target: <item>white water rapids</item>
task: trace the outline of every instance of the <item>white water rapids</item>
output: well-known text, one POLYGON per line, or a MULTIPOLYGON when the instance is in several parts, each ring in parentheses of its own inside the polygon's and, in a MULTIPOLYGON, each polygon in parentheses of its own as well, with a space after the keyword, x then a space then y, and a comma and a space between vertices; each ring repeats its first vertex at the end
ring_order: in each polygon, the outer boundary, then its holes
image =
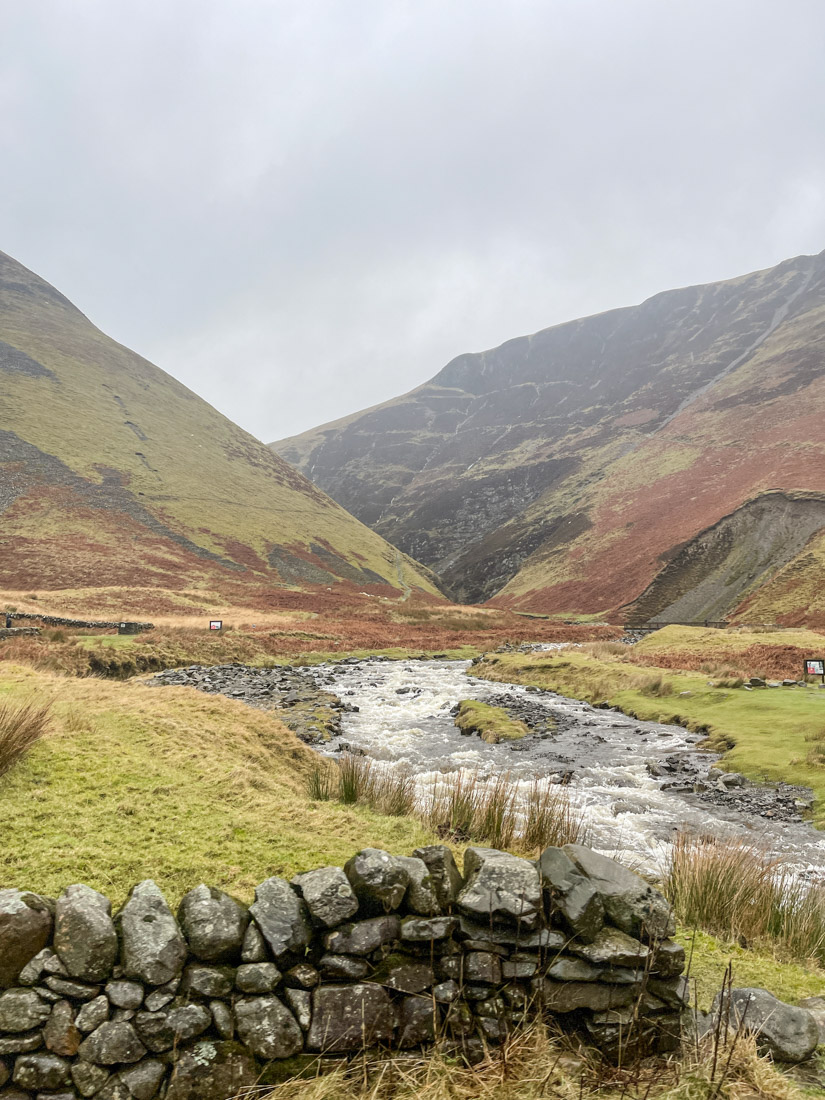
POLYGON ((769 852, 786 858, 803 877, 825 879, 825 837, 806 824, 773 821, 704 802, 695 796, 661 789, 668 777, 651 774, 674 753, 697 765, 697 775, 716 759, 694 749, 701 737, 682 728, 641 721, 552 693, 510 684, 494 683, 466 675, 470 663, 442 660, 367 661, 320 666, 313 671, 319 684, 359 710, 342 714, 342 737, 321 749, 333 757, 350 748, 384 762, 387 767, 406 767, 414 773, 421 802, 445 773, 466 770, 486 778, 504 772, 523 782, 525 791, 537 777, 556 783, 567 772, 570 801, 583 812, 589 843, 608 854, 628 859, 644 871, 661 872, 675 833, 683 828, 694 832, 759 841, 769 852), (489 745, 476 736, 463 736, 456 727, 451 712, 458 701, 469 698, 531 708, 531 719, 549 719, 547 732, 531 734, 521 741, 489 745))

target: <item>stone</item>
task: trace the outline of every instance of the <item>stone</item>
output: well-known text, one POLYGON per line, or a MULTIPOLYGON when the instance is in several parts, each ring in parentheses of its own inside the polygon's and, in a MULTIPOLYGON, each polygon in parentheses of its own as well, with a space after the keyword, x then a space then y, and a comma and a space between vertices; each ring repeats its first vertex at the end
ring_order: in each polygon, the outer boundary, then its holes
POLYGON ((767 991, 759 988, 738 988, 730 991, 730 995, 717 994, 712 1006, 712 1015, 716 1018, 727 1015, 730 1026, 734 1028, 740 1027, 755 1034, 758 1048, 762 1053, 768 1053, 777 1062, 799 1063, 809 1059, 819 1042, 819 1032, 813 1016, 807 1009, 783 1003, 767 991))
POLYGON ((308 1049, 319 1052, 332 1053, 356 1050, 392 1040, 394 1027, 394 1011, 387 992, 381 986, 370 984, 357 984, 345 986, 327 985, 317 988, 312 995, 312 1019, 306 1041, 308 1049))
POLYGON ((430 998, 407 996, 397 1006, 398 1029, 397 1038, 397 1046, 403 1050, 434 1042, 438 1020, 437 1010, 430 998))
POLYGON ((632 1003, 637 995, 637 987, 628 985, 616 987, 597 982, 558 982, 548 979, 537 979, 534 983, 534 991, 545 1008, 550 1012, 562 1014, 584 1008, 594 1011, 604 1011, 611 1008, 621 1007, 632 1003))
POLYGON ((106 995, 110 1003, 118 1008, 131 1009, 138 1009, 144 1001, 144 988, 140 983, 126 980, 115 980, 107 983, 105 990, 106 995))
POLYGON ((110 1007, 108 999, 103 995, 99 996, 81 1006, 76 1016, 75 1023, 79 1030, 85 1033, 93 1031, 103 1023, 108 1020, 110 1007))
POLYGON ((482 982, 490 984, 497 984, 501 982, 502 978, 501 964, 499 956, 489 952, 473 951, 466 954, 464 958, 463 975, 466 982, 482 982))
POLYGON ((280 981, 282 976, 275 964, 267 962, 252 964, 243 964, 238 967, 235 977, 235 986, 240 992, 248 994, 261 994, 273 991, 280 981))
POLYGON ((303 1049, 303 1032, 289 1009, 273 994, 240 1001, 235 1008, 237 1032, 240 1039, 256 1057, 265 1060, 287 1058, 303 1049))
POLYGON ((106 897, 85 885, 75 884, 66 888, 57 900, 54 921, 54 948, 69 976, 89 982, 102 982, 110 976, 118 955, 118 940, 111 914, 111 904, 106 897))
POLYGON ((300 963, 289 969, 284 976, 284 983, 289 987, 309 990, 315 987, 320 981, 320 976, 315 968, 308 963, 300 963))
POLYGON ((256 924, 251 921, 245 933, 242 946, 241 955, 242 961, 246 963, 266 961, 269 957, 265 939, 256 924))
POLYGON ((365 978, 371 970, 370 964, 363 958, 352 956, 331 954, 327 953, 318 961, 318 968, 323 979, 334 980, 359 980, 365 978))
POLYGON ((502 959, 501 966, 502 978, 506 981, 528 979, 534 977, 538 969, 538 956, 522 953, 516 953, 508 958, 502 959))
POLYGON ((72 1063, 70 1072, 75 1087, 82 1097, 90 1097, 99 1092, 106 1083, 110 1076, 110 1071, 104 1067, 78 1059, 72 1063))
POLYGON ((605 856, 579 844, 568 844, 562 849, 582 874, 586 876, 601 898, 607 917, 621 930, 633 937, 654 940, 670 938, 675 934, 675 918, 670 904, 663 895, 638 875, 605 856))
POLYGON ((48 1018, 51 1010, 49 1005, 32 989, 21 988, 7 990, 0 995, 0 1032, 25 1032, 43 1025, 48 1018))
POLYGON ((241 950, 249 922, 249 911, 233 898, 221 890, 200 884, 184 896, 178 909, 178 920, 193 955, 205 962, 226 962, 235 961, 241 950))
POLYGON ((433 845, 416 848, 411 855, 423 861, 429 870, 438 903, 442 911, 450 911, 463 884, 463 878, 456 864, 452 851, 444 845, 433 845))
POLYGON ((458 926, 458 922, 456 918, 448 916, 437 916, 429 919, 423 919, 416 917, 409 917, 402 919, 400 926, 400 938, 402 942, 421 943, 428 943, 438 940, 442 940, 452 935, 458 926))
POLYGON ((311 940, 311 928, 306 905, 286 880, 272 876, 255 889, 255 900, 250 909, 258 927, 277 961, 291 951, 302 951, 311 940))
POLYGON ((138 979, 152 986, 163 985, 180 974, 189 951, 180 929, 159 888, 152 880, 145 880, 133 888, 126 903, 117 918, 122 941, 122 963, 125 977, 138 979))
POLYGON ((580 872, 561 848, 548 846, 537 861, 537 867, 544 888, 550 895, 551 907, 571 934, 589 943, 603 926, 605 913, 602 899, 588 879, 580 872))
POLYGON ((347 921, 358 912, 359 903, 347 876, 340 867, 325 867, 298 875, 292 879, 292 884, 298 891, 305 901, 313 923, 317 927, 332 927, 347 921))
POLYGON ((234 1017, 231 1008, 224 1001, 214 1000, 210 1002, 209 1007, 215 1028, 222 1039, 228 1040, 232 1038, 234 1034, 234 1017))
POLYGON ((6 1084, 11 1075, 11 1071, 10 1064, 8 1064, 4 1061, 0 1061, 0 1087, 6 1084))
POLYGON ((471 847, 466 849, 464 857, 465 883, 458 896, 456 904, 461 912, 476 921, 503 922, 528 930, 537 929, 541 904, 541 891, 539 875, 534 864, 527 860, 489 848, 471 847))
POLYGON ((419 993, 435 984, 435 979, 432 967, 426 962, 418 961, 398 955, 393 955, 385 959, 374 973, 371 980, 391 990, 412 994, 419 993))
POLYGON ((232 1041, 200 1041, 193 1046, 183 1050, 173 1068, 166 1094, 166 1100, 224 1100, 228 1097, 243 1094, 258 1083, 259 1070, 252 1056, 232 1041))
POLYGON ((57 996, 56 1000, 65 997, 82 1001, 90 1000, 100 994, 100 986, 88 984, 76 979, 63 978, 52 975, 46 978, 45 985, 57 996))
POLYGON ((432 992, 433 997, 438 1003, 447 1004, 451 1004, 458 998, 460 991, 458 984, 452 980, 447 980, 434 986, 432 992))
POLYGON ((367 847, 351 858, 344 867, 345 873, 359 902, 359 910, 365 914, 387 914, 398 908, 402 903, 409 884, 409 873, 397 858, 382 850, 367 847))
POLYGON ((595 981, 604 973, 601 969, 582 959, 559 957, 554 960, 546 970, 546 976, 556 981, 595 981))
POLYGON ((605 926, 589 944, 569 943, 569 950, 595 966, 602 966, 644 968, 649 952, 648 948, 637 940, 618 929, 605 926))
POLYGON ((569 936, 559 930, 542 928, 535 931, 525 931, 523 927, 513 928, 492 925, 489 921, 481 923, 461 915, 459 919, 460 935, 468 940, 485 940, 490 943, 515 947, 521 950, 534 949, 561 950, 569 943, 569 936))
POLYGON ((38 895, 12 888, 0 889, 0 989, 15 985, 21 969, 48 944, 51 935, 53 923, 52 914, 46 900, 38 895))
POLYGON ((398 939, 400 934, 400 922, 397 916, 383 916, 368 919, 344 926, 326 934, 323 941, 326 951, 335 954, 369 955, 380 947, 398 939))
POLYGON ((403 903, 407 911, 426 917, 436 916, 441 911, 433 880, 428 868, 424 861, 417 857, 396 857, 409 876, 409 882, 403 903))
POLYGON ((109 1021, 102 1024, 81 1043, 78 1052, 81 1058, 96 1064, 109 1066, 121 1063, 130 1063, 139 1061, 146 1053, 146 1049, 139 1037, 132 1023, 127 1021, 109 1021))
POLYGON ((30 1090, 55 1090, 69 1083, 70 1079, 70 1066, 67 1060, 52 1053, 39 1052, 19 1055, 14 1063, 13 1082, 22 1088, 30 1090))
POLYGON ((43 1046, 43 1036, 41 1030, 36 1030, 12 1035, 0 1036, 0 1057, 18 1053, 25 1053, 37 1050, 43 1046))
POLYGON ((799 1007, 803 1008, 810 1012, 817 1026, 819 1034, 819 1045, 825 1044, 825 997, 814 996, 803 1000, 799 1002, 799 1007))
POLYGON ((153 1100, 157 1093, 165 1074, 166 1068, 161 1061, 153 1059, 145 1059, 135 1065, 123 1070, 119 1074, 120 1081, 127 1086, 130 1096, 136 1100, 153 1100))
POLYGON ((285 992, 285 999, 287 1004, 303 1031, 307 1031, 311 1022, 311 1002, 312 996, 310 990, 289 988, 285 992))
POLYGON ((155 1012, 167 1006, 173 1001, 181 983, 179 978, 177 978, 147 994, 144 1001, 144 1007, 146 1011, 155 1012))
POLYGON ((684 969, 686 960, 684 947, 673 941, 664 941, 656 945, 651 970, 662 977, 670 977, 680 975, 684 969))
POLYGON ((671 1008, 681 1009, 690 1006, 690 984, 686 978, 676 977, 665 979, 649 978, 646 984, 647 992, 671 1008))
POLYGON ((235 982, 235 972, 232 968, 208 966, 197 964, 190 964, 184 971, 181 986, 182 993, 188 996, 197 996, 205 999, 218 998, 226 998, 230 996, 235 982))
POLYGON ((73 1007, 70 1002, 63 1000, 54 1004, 44 1030, 44 1038, 46 1047, 53 1053, 66 1057, 73 1057, 77 1052, 83 1036, 75 1024, 75 1015, 73 1007))
POLYGON ((106 1083, 96 1096, 96 1100, 132 1100, 127 1085, 120 1079, 119 1075, 116 1074, 109 1077, 106 1083))
POLYGON ((188 1004, 177 1004, 156 1013, 140 1012, 135 1016, 134 1025, 140 1038, 147 1048, 154 1053, 159 1053, 198 1037, 209 1027, 212 1019, 211 1012, 203 1005, 198 1002, 188 1004))
POLYGON ((47 947, 36 954, 21 970, 18 984, 22 986, 31 986, 36 984, 44 974, 54 972, 47 967, 53 966, 55 962, 65 972, 64 968, 51 948, 47 947))

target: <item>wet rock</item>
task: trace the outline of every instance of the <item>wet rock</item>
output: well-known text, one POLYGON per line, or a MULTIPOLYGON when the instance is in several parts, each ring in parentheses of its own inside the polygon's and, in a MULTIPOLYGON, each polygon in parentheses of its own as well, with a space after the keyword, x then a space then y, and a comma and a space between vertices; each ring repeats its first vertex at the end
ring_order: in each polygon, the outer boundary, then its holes
POLYGON ((265 1060, 287 1058, 301 1050, 303 1046, 303 1033, 291 1012, 277 997, 270 995, 243 1000, 235 1006, 236 1021, 239 1038, 256 1057, 265 1060))
POLYGON ((473 919, 480 920, 505 921, 528 930, 538 927, 541 899, 540 879, 535 865, 527 860, 494 849, 469 847, 464 854, 465 884, 457 897, 457 905, 460 911, 473 919))
POLYGON ((76 884, 66 888, 56 902, 54 929, 54 948, 70 977, 89 982, 101 982, 110 976, 118 956, 118 940, 111 914, 111 904, 106 897, 84 885, 76 884))
POLYGON ((755 1034, 758 1048, 780 1062, 798 1063, 807 1060, 813 1053, 819 1041, 819 1032, 813 1016, 807 1009, 788 1005, 780 1001, 766 990, 757 988, 740 988, 731 990, 730 996, 718 994, 713 1003, 712 1012, 715 1018, 719 1014, 726 1015, 732 1028, 740 1027, 755 1034))
POLYGON ((160 1053, 200 1036, 210 1026, 212 1015, 203 1004, 196 1003, 178 1004, 155 1013, 139 1012, 134 1019, 134 1026, 141 1040, 151 1052, 160 1053))
POLYGON ((290 988, 285 991, 285 999, 288 1006, 303 1031, 307 1031, 311 1022, 311 994, 308 990, 290 988))
POLYGON ((78 1053, 82 1059, 96 1064, 109 1066, 124 1063, 138 1062, 147 1052, 131 1022, 125 1021, 110 1021, 102 1024, 81 1043, 78 1053))
POLYGON ((318 966, 322 978, 334 980, 359 980, 364 978, 369 974, 371 967, 365 959, 346 955, 328 954, 319 959, 318 966))
POLYGON ((286 972, 284 976, 284 983, 289 987, 309 990, 315 987, 320 981, 320 977, 316 969, 308 963, 299 963, 286 972))
POLYGON ((398 908, 403 900, 409 884, 409 873, 399 860, 383 850, 367 848, 353 856, 346 864, 344 870, 358 899, 361 911, 365 913, 389 913, 398 908))
POLYGON ((64 997, 82 1001, 91 1000, 99 994, 101 986, 84 983, 78 980, 62 978, 55 976, 48 976, 45 982, 48 989, 58 996, 54 999, 64 997))
POLYGON ((160 1061, 152 1059, 144 1059, 143 1061, 120 1072, 119 1079, 127 1088, 130 1095, 135 1100, 152 1100, 156 1095, 165 1074, 166 1068, 160 1061))
POLYGON ((403 998, 397 1007, 398 1021, 397 1045, 403 1050, 433 1042, 438 1021, 437 1011, 430 998, 408 996, 403 998))
POLYGON ((592 942, 587 944, 571 943, 568 950, 595 966, 643 968, 650 950, 639 941, 615 928, 604 927, 597 935, 592 942))
POLYGON ((537 866, 544 889, 550 894, 552 909, 557 912, 565 926, 572 934, 587 942, 591 942, 604 924, 604 905, 595 888, 577 868, 567 854, 558 847, 547 847, 537 862, 537 866))
POLYGON ((332 927, 347 921, 358 912, 359 903, 348 878, 342 869, 337 867, 327 867, 295 876, 291 882, 305 901, 314 924, 318 927, 332 927))
POLYGON ((242 945, 241 958, 244 963, 263 962, 269 958, 266 942, 260 930, 254 922, 249 924, 242 945))
POLYGON ((452 851, 444 845, 432 845, 416 848, 412 855, 424 862, 430 874, 438 903, 442 910, 448 911, 455 902, 463 883, 463 878, 456 864, 452 851))
POLYGON ((87 1061, 77 1060, 72 1063, 70 1072, 75 1087, 82 1097, 90 1097, 99 1092, 109 1079, 110 1071, 106 1068, 87 1061))
POLYGON ((521 953, 517 953, 507 958, 502 959, 501 964, 502 977, 505 981, 529 979, 535 976, 538 969, 539 961, 537 956, 521 953))
POLYGON ((13 1082, 22 1088, 34 1091, 39 1090, 54 1090, 68 1084, 70 1079, 70 1068, 67 1060, 51 1053, 43 1052, 19 1055, 15 1062, 13 1082))
POLYGON ((651 970, 663 978, 680 975, 685 968, 685 949, 679 944, 672 941, 666 941, 656 945, 656 947, 651 970))
POLYGON ((0 889, 0 989, 14 985, 22 968, 47 945, 52 931, 52 914, 46 900, 38 895, 11 888, 0 889))
POLYGON ((53 1053, 66 1057, 73 1057, 77 1052, 82 1039, 81 1033, 75 1024, 75 1015, 74 1010, 70 1002, 64 1000, 56 1003, 52 1008, 51 1013, 44 1029, 44 1038, 46 1047, 53 1053))
POLYGON ((188 948, 178 925, 157 885, 151 880, 146 880, 133 888, 126 903, 117 918, 122 941, 122 958, 124 974, 127 978, 135 978, 156 986, 163 985, 181 972, 188 953, 188 948))
POLYGON ((270 992, 275 989, 282 977, 281 973, 273 963, 265 962, 254 964, 242 964, 237 970, 235 977, 235 986, 240 992, 248 994, 261 994, 270 992))
POLYGON ((126 980, 114 980, 107 983, 105 990, 106 995, 110 1003, 118 1008, 131 1009, 138 1009, 144 1001, 144 988, 140 983, 126 980))
POLYGON ((445 1004, 451 1004, 459 997, 460 989, 457 983, 453 980, 448 980, 439 983, 433 987, 432 992, 433 997, 438 1003, 445 1004))
POLYGON ((675 934, 675 919, 670 905, 661 893, 648 884, 644 879, 612 860, 578 844, 565 845, 563 850, 590 882, 600 896, 608 917, 617 927, 631 936, 662 940, 675 934))
POLYGON ((184 971, 183 977, 180 988, 182 994, 191 997, 201 997, 205 999, 218 998, 218 999, 230 997, 235 981, 235 971, 228 967, 216 967, 197 964, 190 964, 184 971))
POLYGON ((498 984, 502 978, 501 963, 498 955, 492 953, 479 951, 471 951, 465 955, 463 972, 465 980, 469 982, 482 982, 492 984, 498 984))
POLYGON ((35 1030, 27 1032, 0 1036, 0 1057, 18 1053, 25 1053, 37 1050, 43 1046, 43 1036, 41 1030, 35 1030))
POLYGON ((222 1100, 242 1093, 257 1083, 259 1071, 252 1056, 233 1042, 201 1041, 182 1052, 173 1069, 165 1100, 222 1100))
POLYGON ((0 995, 0 1031, 19 1033, 39 1027, 48 1019, 51 1008, 33 989, 9 989, 0 995))
POLYGON ((546 970, 546 976, 554 981, 566 982, 596 981, 604 972, 599 968, 582 959, 577 959, 562 957, 554 960, 546 970))
POLYGON ((398 939, 400 935, 400 922, 397 916, 388 915, 368 919, 344 926, 326 934, 324 938, 324 945, 327 952, 335 954, 345 954, 367 956, 382 946, 398 939))
POLYGON ((234 1018, 231 1008, 223 1002, 218 1000, 210 1001, 209 1008, 211 1013, 214 1026, 221 1038, 227 1040, 232 1038, 234 1034, 234 1018))
POLYGON ((392 1041, 394 1026, 394 1012, 387 992, 379 985, 362 984, 345 986, 326 985, 316 989, 312 995, 312 1020, 307 1037, 307 1047, 315 1051, 331 1053, 362 1049, 362 1047, 392 1041))
POLYGON ((388 989, 412 994, 419 993, 433 985, 435 980, 432 968, 429 964, 417 961, 400 956, 391 956, 384 960, 372 976, 372 980, 388 989))
POLYGON ((585 1008, 595 1011, 600 1011, 631 1004, 637 995, 637 986, 614 987, 598 982, 557 982, 550 979, 542 979, 534 983, 534 991, 547 1011, 563 1014, 585 1008))
POLYGON ((301 951, 311 940, 311 928, 306 905, 286 880, 272 876, 256 888, 254 904, 249 909, 258 927, 277 961, 290 951, 301 951))
POLYGON ((107 997, 100 995, 82 1005, 77 1014, 75 1022, 80 1031, 85 1033, 93 1031, 108 1019, 110 1006, 107 997))
POLYGON ((458 926, 457 918, 442 916, 426 919, 414 917, 403 918, 400 926, 400 938, 402 942, 417 943, 427 943, 444 939, 450 936, 458 926))
POLYGON ((183 897, 178 912, 178 919, 191 951, 199 959, 206 962, 221 962, 234 961, 241 949, 249 921, 249 915, 247 909, 223 891, 200 884, 183 897))
POLYGON ((799 1007, 807 1010, 813 1017, 817 1027, 819 1035, 819 1045, 825 1044, 825 997, 815 996, 803 1000, 799 1002, 799 1007))
POLYGON ((440 913, 440 907, 435 888, 435 884, 428 868, 424 861, 416 857, 397 857, 398 861, 407 872, 409 877, 409 884, 404 899, 405 908, 411 912, 426 917, 440 913))

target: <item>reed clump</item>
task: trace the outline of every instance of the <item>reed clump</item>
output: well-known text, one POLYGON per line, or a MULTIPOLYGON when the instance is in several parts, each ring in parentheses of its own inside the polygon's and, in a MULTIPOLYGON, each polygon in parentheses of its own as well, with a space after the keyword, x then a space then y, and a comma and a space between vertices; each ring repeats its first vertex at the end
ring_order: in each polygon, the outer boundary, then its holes
POLYGON ((15 704, 7 703, 0 705, 0 776, 6 774, 45 734, 48 728, 50 713, 50 706, 29 702, 15 704))

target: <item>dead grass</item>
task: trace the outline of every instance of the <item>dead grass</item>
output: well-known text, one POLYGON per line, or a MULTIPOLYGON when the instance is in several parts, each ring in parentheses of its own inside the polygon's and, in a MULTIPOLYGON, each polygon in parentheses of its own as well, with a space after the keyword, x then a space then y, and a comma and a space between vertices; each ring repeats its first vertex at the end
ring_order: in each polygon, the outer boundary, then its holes
POLYGON ((39 705, 33 702, 7 703, 0 705, 0 776, 6 775, 46 733, 48 727, 50 711, 49 705, 39 705))

